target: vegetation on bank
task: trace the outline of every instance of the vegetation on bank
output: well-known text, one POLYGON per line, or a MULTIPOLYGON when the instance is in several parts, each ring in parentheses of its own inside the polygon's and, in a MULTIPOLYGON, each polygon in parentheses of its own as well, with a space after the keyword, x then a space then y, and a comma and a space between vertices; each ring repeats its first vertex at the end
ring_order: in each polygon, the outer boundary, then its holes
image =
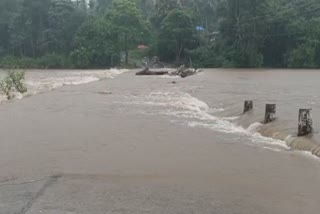
POLYGON ((198 67, 237 67, 320 68, 320 14, 318 10, 320 6, 320 1, 315 0, 199 0, 50 0, 0 0, 0 67, 37 68, 102 68, 118 66, 137 66, 144 57, 160 56, 161 61, 171 64, 191 63, 198 67))
POLYGON ((21 57, 13 56, 5 56, 1 58, 0 59, 0 67, 3 68, 17 68, 24 69, 31 68, 48 69, 73 68, 72 62, 70 61, 69 57, 65 55, 49 54, 44 56, 36 58, 29 57, 25 56, 21 57))

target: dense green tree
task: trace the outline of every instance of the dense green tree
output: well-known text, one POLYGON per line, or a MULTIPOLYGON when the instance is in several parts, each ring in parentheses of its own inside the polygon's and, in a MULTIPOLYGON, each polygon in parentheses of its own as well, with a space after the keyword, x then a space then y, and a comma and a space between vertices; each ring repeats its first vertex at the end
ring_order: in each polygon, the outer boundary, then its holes
POLYGON ((195 21, 198 26, 201 26, 208 30, 215 30, 217 17, 216 12, 216 8, 218 4, 218 1, 216 0, 180 0, 181 4, 183 8, 189 11, 189 12, 193 17, 195 21))
POLYGON ((50 6, 48 14, 48 27, 46 31, 47 35, 47 41, 50 52, 58 52, 68 54, 71 50, 74 37, 82 23, 86 20, 86 14, 83 9, 83 5, 78 7, 80 5, 76 5, 70 0, 53 0, 50 6))
MULTIPOLYGON (((24 67, 62 67, 66 66, 81 67, 105 67, 119 65, 122 57, 127 64, 130 52, 137 53, 137 45, 144 44, 150 48, 143 54, 158 55, 163 60, 169 62, 175 62, 193 61, 196 66, 215 67, 298 67, 316 68, 320 67, 320 46, 319 19, 320 0, 182 0, 0 0, 0 66, 10 65, 24 67), (74 64, 70 63, 70 55, 74 64)), ((142 54, 131 54, 135 57, 142 54)))
POLYGON ((186 12, 180 9, 172 10, 162 22, 160 32, 160 38, 159 43, 162 57, 170 57, 174 56, 176 61, 176 62, 180 62, 183 55, 184 55, 185 49, 190 48, 194 43, 194 29, 193 25, 192 20, 186 12))
POLYGON ((175 0, 156 0, 155 4, 154 13, 152 19, 152 21, 156 28, 159 28, 161 24, 161 23, 171 11, 180 7, 179 1, 175 0))
POLYGON ((45 42, 45 36, 44 32, 48 25, 48 13, 50 5, 50 0, 22 0, 18 7, 17 11, 14 16, 10 28, 11 40, 11 44, 14 49, 14 53, 27 56, 35 57, 45 53, 47 48, 45 42))
POLYGON ((220 9, 225 12, 220 20, 220 29, 221 37, 225 42, 226 49, 224 53, 225 57, 231 60, 235 66, 240 67, 258 67, 262 66, 263 62, 263 57, 261 53, 260 54, 260 49, 263 45, 265 31, 264 26, 260 24, 260 20, 255 18, 260 14, 261 6, 265 0, 258 1, 252 0, 245 0, 241 1, 237 0, 228 0, 220 3, 220 9))
POLYGON ((15 10, 16 10, 17 6, 17 0, 0 0, 0 56, 8 53, 10 48, 10 33, 9 29, 11 20, 13 18, 15 10))
POLYGON ((301 33, 302 31, 304 35, 300 37, 299 41, 296 41, 296 44, 289 53, 288 65, 289 67, 300 68, 302 67, 307 68, 320 68, 320 39, 319 41, 320 35, 320 18, 315 18, 310 20, 301 20, 301 22, 297 23, 297 28, 299 28, 301 33))
MULTIPOLYGON (((260 1, 250 0, 226 0, 220 2, 219 7, 220 12, 219 17, 223 17, 220 20, 220 31, 222 40, 218 41, 221 43, 225 42, 226 50, 221 53, 234 62, 234 66, 239 67, 256 67, 260 66, 273 67, 288 67, 289 57, 293 60, 293 56, 290 52, 299 44, 303 42, 302 38, 307 31, 300 29, 299 25, 304 24, 303 20, 308 20, 311 18, 320 16, 317 10, 320 6, 319 2, 314 0, 302 1, 278 0, 264 0, 260 1)), ((298 53, 296 48, 295 57, 298 53)))
POLYGON ((107 9, 111 7, 113 0, 93 0, 91 1, 95 3, 92 3, 96 6, 96 10, 101 13, 104 13, 107 9))
POLYGON ((134 1, 126 0, 114 0, 111 10, 108 11, 106 18, 110 22, 111 30, 117 36, 117 40, 120 48, 125 52, 125 63, 128 64, 129 49, 138 45, 138 41, 144 37, 146 33, 147 23, 143 21, 142 14, 137 7, 134 1))
POLYGON ((97 18, 92 18, 87 21, 81 28, 75 39, 76 47, 71 54, 72 61, 76 67, 84 68, 95 67, 108 67, 113 66, 118 64, 120 59, 119 50, 117 46, 118 41, 116 39, 115 35, 112 33, 110 24, 105 22, 104 16, 97 18))

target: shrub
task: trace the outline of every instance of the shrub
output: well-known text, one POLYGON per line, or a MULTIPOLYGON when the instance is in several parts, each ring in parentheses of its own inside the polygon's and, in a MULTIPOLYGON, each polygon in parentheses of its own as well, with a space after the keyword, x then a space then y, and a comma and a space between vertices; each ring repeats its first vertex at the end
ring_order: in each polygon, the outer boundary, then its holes
POLYGON ((0 59, 0 67, 3 68, 12 68, 17 67, 17 58, 13 56, 6 56, 0 59))
POLYGON ((21 93, 22 94, 27 92, 27 89, 24 83, 25 77, 25 72, 23 72, 9 71, 7 76, 2 80, 0 82, 0 91, 6 95, 8 100, 10 100, 14 98, 14 93, 17 92, 21 93))
POLYGON ((217 51, 212 48, 205 47, 202 47, 195 49, 188 52, 188 53, 192 60, 193 66, 197 67, 210 68, 222 67, 226 66, 228 62, 226 58, 223 56, 219 54, 217 54, 217 51))
POLYGON ((69 68, 71 67, 70 63, 71 64, 66 56, 57 54, 48 54, 44 56, 37 59, 37 61, 38 67, 43 68, 51 68, 56 69, 65 68, 69 68))
POLYGON ((37 68, 39 67, 36 59, 31 58, 27 57, 21 57, 23 58, 12 56, 5 56, 7 57, 3 57, 0 61, 0 67, 2 68, 11 69, 18 68, 16 69, 22 68, 20 69, 31 68, 37 68))
POLYGON ((27 69, 46 68, 54 68, 58 69, 63 68, 71 68, 72 66, 70 61, 69 58, 63 55, 55 54, 48 54, 38 58, 21 57, 11 56, 7 56, 0 59, 0 68, 13 69, 17 68, 18 69, 27 69))

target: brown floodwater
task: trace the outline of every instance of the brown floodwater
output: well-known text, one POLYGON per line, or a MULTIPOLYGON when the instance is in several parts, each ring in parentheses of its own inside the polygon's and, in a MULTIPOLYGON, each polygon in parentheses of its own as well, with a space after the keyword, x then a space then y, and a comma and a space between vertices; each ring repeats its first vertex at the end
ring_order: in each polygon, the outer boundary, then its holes
POLYGON ((320 172, 319 158, 309 152, 315 152, 319 139, 320 99, 318 95, 320 87, 318 81, 320 75, 317 71, 263 70, 223 70, 215 69, 184 79, 169 77, 136 77, 133 71, 123 72, 115 71, 27 71, 27 83, 33 92, 24 98, 0 104, 0 213, 52 213, 56 214, 73 213, 209 213, 236 214, 261 213, 298 214, 319 212, 320 172), (299 108, 313 108, 315 134, 304 138, 296 138, 299 108), (262 125, 265 103, 277 103, 277 120, 269 125, 262 125), (254 100, 254 112, 242 115, 244 100, 254 100))

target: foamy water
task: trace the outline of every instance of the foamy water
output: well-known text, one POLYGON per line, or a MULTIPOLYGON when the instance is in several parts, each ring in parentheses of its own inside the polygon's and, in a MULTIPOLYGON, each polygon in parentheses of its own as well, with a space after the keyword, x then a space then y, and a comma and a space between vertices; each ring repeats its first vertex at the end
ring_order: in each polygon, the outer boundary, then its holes
POLYGON ((224 111, 224 108, 210 108, 208 104, 193 96, 187 93, 179 91, 171 92, 173 91, 156 91, 144 96, 132 96, 127 99, 131 101, 126 101, 126 104, 133 105, 139 105, 143 108, 150 106, 154 115, 163 115, 175 118, 174 122, 187 125, 187 126, 195 128, 204 128, 229 134, 235 134, 239 136, 247 137, 251 143, 258 144, 267 145, 275 151, 280 151, 289 150, 289 148, 284 141, 274 139, 262 136, 258 131, 262 124, 260 123, 254 123, 247 128, 242 127, 232 122, 239 117, 218 117, 213 114, 224 111))
MULTIPOLYGON (((95 70, 91 71, 73 70, 43 70, 45 71, 37 70, 30 70, 26 71, 26 76, 25 83, 29 91, 26 94, 22 95, 18 93, 15 93, 15 99, 20 99, 26 96, 34 95, 40 93, 53 90, 60 87, 70 85, 76 85, 85 84, 107 78, 113 78, 120 74, 129 71, 125 69, 111 69, 109 70, 95 70)), ((0 95, 0 102, 6 101, 7 99, 5 95, 0 95)), ((3 76, 6 74, 4 73, 1 75, 3 76)))
MULTIPOLYGON (((250 85, 253 81, 242 78, 237 78, 238 73, 232 75, 232 80, 226 80, 231 77, 225 77, 223 73, 218 81, 217 77, 204 78, 204 74, 185 79, 183 85, 178 77, 174 85, 165 77, 153 77, 141 78, 142 84, 112 102, 126 104, 126 106, 136 106, 139 112, 156 116, 163 115, 176 123, 194 128, 203 128, 228 134, 242 142, 256 145, 260 145, 264 148, 277 152, 282 151, 287 151, 290 149, 287 145, 293 148, 310 151, 314 154, 320 154, 320 151, 316 145, 310 144, 308 140, 304 142, 297 142, 295 136, 291 132, 291 128, 287 133, 287 127, 281 123, 281 117, 287 115, 280 112, 279 119, 280 123, 273 123, 270 129, 260 122, 263 108, 254 106, 261 109, 258 113, 247 115, 241 114, 243 105, 241 102, 249 97, 257 97, 255 103, 260 102, 265 103, 270 101, 264 101, 267 92, 273 96, 281 96, 281 99, 286 98, 290 102, 304 98, 303 93, 292 92, 285 89, 277 90, 272 88, 262 89, 254 83, 254 87, 250 85), (155 81, 152 86, 148 85, 150 80, 155 81), (233 85, 228 85, 229 81, 234 82, 233 85), (280 132, 281 137, 278 137, 280 132)), ((28 96, 52 90, 67 85, 75 85, 84 84, 106 78, 113 78, 128 70, 115 70, 81 71, 27 71, 26 76, 26 84, 29 90, 25 96, 28 96)), ((318 96, 314 95, 308 97, 305 103, 312 105, 316 108, 319 101, 318 96)), ((16 94, 17 99, 23 98, 21 94, 16 94)), ((7 100, 3 95, 0 99, 7 100)), ((296 120, 296 114, 294 116, 292 120, 296 120)), ((291 106, 287 107, 291 112, 291 106)), ((247 75, 251 77, 252 73, 247 75)))

